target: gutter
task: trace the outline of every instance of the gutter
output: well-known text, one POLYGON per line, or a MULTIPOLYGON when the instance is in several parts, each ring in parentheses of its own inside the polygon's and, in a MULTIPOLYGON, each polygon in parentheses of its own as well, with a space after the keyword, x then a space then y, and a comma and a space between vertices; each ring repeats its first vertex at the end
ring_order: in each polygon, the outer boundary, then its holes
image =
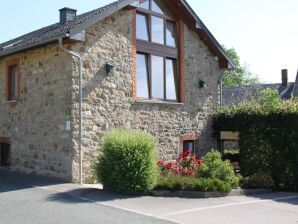
POLYGON ((83 159, 82 142, 82 72, 83 74, 82 68, 83 64, 83 60, 81 56, 78 52, 71 51, 64 48, 63 46, 63 42, 62 37, 59 37, 58 40, 61 51, 62 50, 66 53, 74 57, 79 59, 79 180, 80 184, 83 184, 82 172, 83 170, 82 163, 83 159))
MULTIPOLYGON (((39 42, 34 43, 29 45, 18 47, 20 48, 15 48, 12 50, 4 51, 6 52, 2 53, 1 52, 0 50, 0 58, 14 54, 20 52, 34 48, 41 47, 39 46, 45 45, 56 42, 57 41, 57 37, 53 37, 53 38, 39 42)), ((60 37, 62 38, 66 38, 69 37, 69 34, 64 34, 60 37)))

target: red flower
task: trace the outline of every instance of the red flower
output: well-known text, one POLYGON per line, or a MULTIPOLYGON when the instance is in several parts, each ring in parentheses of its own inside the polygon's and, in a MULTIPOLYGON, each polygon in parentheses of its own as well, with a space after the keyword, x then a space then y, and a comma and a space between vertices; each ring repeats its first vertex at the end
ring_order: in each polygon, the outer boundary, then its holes
POLYGON ((168 169, 171 169, 173 167, 174 163, 175 162, 168 162, 170 163, 166 163, 168 164, 166 165, 168 169))
POLYGON ((163 166, 164 165, 164 161, 163 160, 159 160, 158 163, 159 166, 163 166))

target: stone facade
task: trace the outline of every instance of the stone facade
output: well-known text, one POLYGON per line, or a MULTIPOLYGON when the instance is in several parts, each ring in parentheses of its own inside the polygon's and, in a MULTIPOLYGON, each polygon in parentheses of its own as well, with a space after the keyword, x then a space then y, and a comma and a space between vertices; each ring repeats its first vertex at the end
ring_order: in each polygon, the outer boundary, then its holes
POLYGON ((66 119, 64 114, 66 109, 71 106, 71 84, 70 80, 71 72, 71 58, 64 54, 61 54, 57 43, 49 46, 25 52, 0 59, 0 91, 1 95, 0 100, 0 138, 11 138, 11 169, 44 175, 53 176, 65 179, 71 179, 72 161, 73 152, 71 149, 71 132, 65 130, 66 119), (19 99, 15 102, 7 102, 6 97, 6 64, 11 60, 19 60, 20 84, 20 92, 19 99))
MULTIPOLYGON (((168 160, 177 158, 181 150, 181 137, 186 134, 192 134, 197 136, 196 149, 199 155, 203 155, 212 148, 216 147, 216 140, 212 138, 211 117, 213 108, 218 104, 220 72, 218 63, 202 41, 195 32, 191 31, 185 26, 185 81, 185 102, 181 104, 175 104, 139 102, 133 99, 132 95, 133 89, 133 55, 132 12, 127 10, 122 10, 112 16, 86 30, 86 41, 72 46, 72 50, 80 52, 84 60, 84 93, 83 118, 84 134, 83 138, 84 164, 85 177, 90 177, 91 171, 90 167, 99 152, 101 140, 106 132, 114 128, 131 128, 144 130, 155 136, 158 141, 158 152, 161 158, 168 160), (108 76, 105 72, 105 66, 106 62, 114 62, 116 69, 115 74, 108 76), (208 87, 203 89, 199 88, 199 79, 207 81, 208 87)), ((77 151, 78 134, 77 129, 74 129, 74 136, 75 147, 77 151)), ((77 82, 71 89, 78 90, 77 82)), ((74 176, 79 172, 75 171, 74 176)), ((74 112, 77 109, 73 107, 74 112)))
MULTIPOLYGON (((160 157, 167 160, 175 159, 181 150, 181 140, 184 135, 196 136, 196 150, 199 155, 203 155, 212 148, 216 147, 216 140, 212 137, 211 118, 213 109, 219 102, 219 91, 220 71, 218 62, 195 32, 189 30, 186 25, 184 30, 185 62, 185 73, 184 88, 185 102, 174 104, 151 102, 140 102, 133 99, 133 51, 132 12, 124 9, 90 27, 86 31, 86 41, 69 45, 69 49, 79 52, 83 57, 84 63, 83 76, 83 147, 84 155, 83 159, 84 181, 91 182, 92 166, 96 157, 99 153, 102 138, 107 131, 116 128, 128 128, 144 130, 155 136, 158 141, 157 149, 160 157), (116 67, 115 74, 107 76, 105 70, 106 62, 113 62, 116 67), (207 81, 207 88, 199 89, 199 79, 207 81)), ((21 96, 19 102, 15 105, 6 102, 4 97, 5 61, 10 58, 0 59, 1 93, 0 122, 1 126, 0 137, 12 137, 12 168, 44 175, 54 176, 66 179, 78 179, 78 127, 78 61, 59 51, 57 43, 46 47, 22 53, 13 57, 19 57, 21 62, 21 96), (64 112, 71 108, 71 131, 65 131, 65 125, 67 118, 64 112)))

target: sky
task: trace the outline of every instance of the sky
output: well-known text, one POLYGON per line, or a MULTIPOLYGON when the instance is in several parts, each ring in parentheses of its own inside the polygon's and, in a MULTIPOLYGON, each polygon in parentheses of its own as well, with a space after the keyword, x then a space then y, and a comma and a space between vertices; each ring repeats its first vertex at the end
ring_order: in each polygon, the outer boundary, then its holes
MULTIPOLYGON (((281 69, 288 69, 289 73, 289 81, 294 81, 297 73, 298 65, 298 15, 297 11, 298 5, 298 0, 189 0, 187 1, 219 42, 229 48, 235 48, 240 57, 241 63, 248 66, 248 68, 251 72, 259 77, 262 82, 267 83, 275 83, 281 81, 281 69)), ((0 27, 0 43, 45 26, 58 22, 59 18, 58 10, 66 6, 77 9, 79 14, 98 8, 115 0, 28 0, 24 1, 16 0, 1 0, 0 27)))

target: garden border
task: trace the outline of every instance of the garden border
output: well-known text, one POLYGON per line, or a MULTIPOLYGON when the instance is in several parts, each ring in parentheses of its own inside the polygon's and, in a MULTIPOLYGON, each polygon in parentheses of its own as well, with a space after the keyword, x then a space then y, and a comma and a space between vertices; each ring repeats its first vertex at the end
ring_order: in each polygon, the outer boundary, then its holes
POLYGON ((271 189, 242 189, 238 188, 240 189, 235 189, 229 192, 221 192, 215 191, 211 192, 193 191, 178 191, 158 190, 154 190, 152 193, 153 196, 158 197, 171 197, 192 198, 214 198, 230 196, 238 196, 247 195, 245 196, 251 195, 264 194, 271 193, 274 191, 271 189))

